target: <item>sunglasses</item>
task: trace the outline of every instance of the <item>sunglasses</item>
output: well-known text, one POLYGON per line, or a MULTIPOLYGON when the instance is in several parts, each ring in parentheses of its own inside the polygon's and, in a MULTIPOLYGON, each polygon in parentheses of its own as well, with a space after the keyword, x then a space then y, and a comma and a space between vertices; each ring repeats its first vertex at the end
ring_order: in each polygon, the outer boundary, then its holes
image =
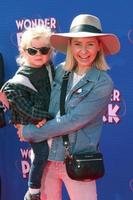
POLYGON ((50 49, 51 48, 45 47, 37 48, 33 47, 35 48, 30 48, 26 49, 29 55, 36 55, 39 50, 39 53, 43 55, 49 54, 48 53, 50 49))

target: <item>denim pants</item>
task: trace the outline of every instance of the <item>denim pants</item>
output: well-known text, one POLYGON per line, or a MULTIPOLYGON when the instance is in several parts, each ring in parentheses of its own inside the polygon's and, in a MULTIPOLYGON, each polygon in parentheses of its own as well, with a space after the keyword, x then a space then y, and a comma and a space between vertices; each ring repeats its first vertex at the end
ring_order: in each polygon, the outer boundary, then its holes
POLYGON ((35 143, 31 143, 31 146, 34 154, 34 158, 32 162, 31 161, 31 166, 29 174, 28 186, 31 188, 40 188, 41 186, 41 180, 43 172, 43 170, 47 162, 48 157, 49 149, 47 142, 48 141, 42 141, 44 142, 35 143))
POLYGON ((52 161, 48 161, 48 162, 44 170, 41 187, 41 200, 55 200, 53 199, 59 200, 63 200, 62 197, 62 185, 64 181, 64 183, 70 198, 70 200, 97 200, 96 186, 96 182, 94 181, 88 182, 76 181, 69 178, 67 174, 64 162, 56 161, 58 162, 52 161))

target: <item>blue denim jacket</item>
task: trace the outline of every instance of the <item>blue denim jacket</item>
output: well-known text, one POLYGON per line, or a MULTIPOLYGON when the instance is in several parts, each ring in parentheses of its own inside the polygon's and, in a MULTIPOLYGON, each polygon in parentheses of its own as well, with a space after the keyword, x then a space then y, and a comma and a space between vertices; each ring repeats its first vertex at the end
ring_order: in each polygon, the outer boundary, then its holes
POLYGON ((64 71, 62 67, 63 63, 61 63, 57 68, 51 96, 51 101, 49 111, 55 118, 55 119, 48 121, 42 128, 37 128, 33 125, 28 125, 23 128, 23 135, 26 139, 30 141, 37 142, 51 138, 53 138, 53 140, 49 155, 49 160, 53 160, 64 161, 64 149, 62 139, 62 135, 68 134, 71 146, 71 150, 77 153, 79 152, 96 151, 99 143, 103 121, 102 119, 104 114, 107 110, 107 106, 110 100, 111 95, 113 87, 113 83, 108 74, 104 71, 99 70, 94 67, 86 73, 86 75, 71 89, 73 77, 73 72, 70 74, 68 83, 67 92, 67 99, 65 105, 66 114, 60 117, 57 114, 59 110, 60 98, 60 92, 62 80, 63 74, 64 76, 64 71))

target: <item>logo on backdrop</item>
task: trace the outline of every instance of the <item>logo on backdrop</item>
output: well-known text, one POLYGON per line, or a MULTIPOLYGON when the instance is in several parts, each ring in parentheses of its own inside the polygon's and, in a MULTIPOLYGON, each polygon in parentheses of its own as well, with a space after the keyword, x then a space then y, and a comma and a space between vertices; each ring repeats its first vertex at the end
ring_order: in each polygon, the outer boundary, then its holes
POLYGON ((17 39, 17 44, 19 45, 22 33, 22 31, 27 29, 31 27, 33 27, 37 25, 44 25, 49 27, 54 31, 56 30, 57 26, 57 22, 55 18, 53 17, 48 17, 50 18, 46 18, 42 19, 43 18, 35 19, 18 19, 16 20, 16 24, 18 32, 16 33, 17 39))
POLYGON ((116 124, 120 123, 120 122, 122 118, 126 113, 126 105, 124 99, 123 99, 121 94, 119 90, 118 89, 114 89, 111 96, 111 101, 108 105, 107 113, 103 116, 103 122, 111 124, 116 124))

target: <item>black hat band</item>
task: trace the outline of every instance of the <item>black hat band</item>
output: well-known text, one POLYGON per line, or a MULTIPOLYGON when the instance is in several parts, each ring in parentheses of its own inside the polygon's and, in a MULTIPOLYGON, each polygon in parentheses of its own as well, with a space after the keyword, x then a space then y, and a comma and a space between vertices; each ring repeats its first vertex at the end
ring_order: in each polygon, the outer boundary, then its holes
POLYGON ((89 25, 77 25, 79 26, 75 26, 69 30, 71 31, 69 32, 86 32, 97 33, 101 33, 103 32, 99 29, 93 26, 89 25))

